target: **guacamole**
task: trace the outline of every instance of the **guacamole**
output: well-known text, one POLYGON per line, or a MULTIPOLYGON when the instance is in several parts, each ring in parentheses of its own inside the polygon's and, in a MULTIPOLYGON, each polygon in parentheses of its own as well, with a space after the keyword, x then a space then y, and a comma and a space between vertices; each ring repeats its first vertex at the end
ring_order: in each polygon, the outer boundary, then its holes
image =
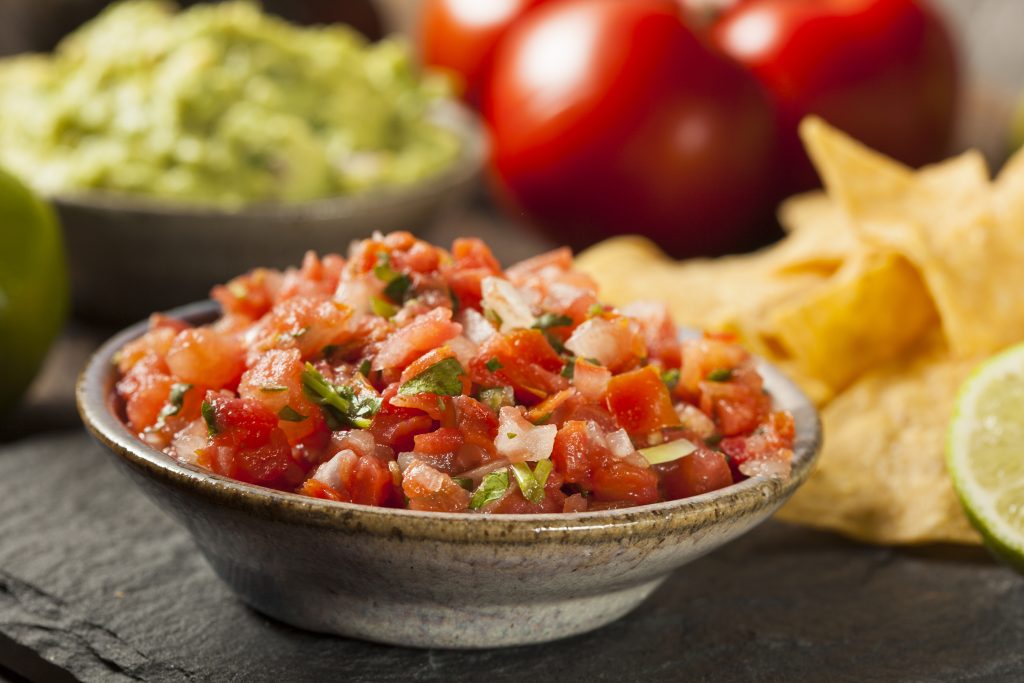
POLYGON ((346 26, 301 28, 264 14, 253 4, 241 2, 197 6, 180 12, 173 4, 144 0, 118 3, 65 39, 52 55, 21 56, 0 61, 0 162, 50 196, 98 189, 198 204, 237 206, 258 202, 298 202, 414 182, 445 169, 460 151, 455 134, 431 123, 426 116, 430 106, 445 94, 443 80, 418 73, 404 44, 390 39, 372 45, 346 26))

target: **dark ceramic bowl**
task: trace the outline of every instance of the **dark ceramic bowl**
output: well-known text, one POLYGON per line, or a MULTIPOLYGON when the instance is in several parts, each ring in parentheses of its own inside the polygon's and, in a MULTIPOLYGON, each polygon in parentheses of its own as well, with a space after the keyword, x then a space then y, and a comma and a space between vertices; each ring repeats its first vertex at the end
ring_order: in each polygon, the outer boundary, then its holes
POLYGON ((343 252, 352 240, 364 237, 373 231, 421 230, 470 193, 487 157, 488 139, 477 117, 460 105, 448 103, 438 108, 432 118, 461 138, 460 155, 446 171, 409 186, 379 189, 364 194, 292 204, 256 204, 237 210, 195 206, 131 195, 94 192, 52 197, 63 226, 71 272, 73 305, 78 315, 120 324, 140 319, 152 311, 169 308, 207 297, 211 287, 257 266, 283 268, 298 263, 309 248, 321 253, 343 252))
MULTIPOLYGON (((77 387, 78 408, 87 427, 154 501, 188 529, 217 574, 251 607, 297 627, 393 644, 424 647, 475 648, 537 643, 596 629, 635 608, 678 567, 743 534, 770 516, 809 475, 822 439, 816 410, 796 386, 768 364, 759 365, 777 407, 791 411, 797 424, 792 476, 786 480, 755 478, 697 497, 627 509, 568 514, 496 515, 433 513, 370 507, 315 499, 244 484, 183 464, 141 442, 121 421, 113 396, 116 371, 112 360, 119 347, 146 331, 141 322, 116 335, 99 349, 85 368, 77 387)), ((218 311, 212 304, 203 302, 170 313, 194 323, 210 322, 218 311)))

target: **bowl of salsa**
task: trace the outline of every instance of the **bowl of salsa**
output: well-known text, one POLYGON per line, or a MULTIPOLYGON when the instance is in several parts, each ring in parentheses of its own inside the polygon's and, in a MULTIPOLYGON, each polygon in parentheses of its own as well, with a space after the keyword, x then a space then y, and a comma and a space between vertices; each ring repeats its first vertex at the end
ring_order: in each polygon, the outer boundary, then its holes
POLYGON ((821 439, 814 407, 790 381, 725 335, 681 334, 661 303, 641 301, 620 309, 601 304, 591 278, 573 269, 570 250, 562 248, 503 269, 480 239, 460 238, 446 251, 398 231, 353 243, 346 256, 308 254, 299 268, 254 270, 213 289, 211 301, 152 317, 112 338, 91 360, 78 386, 79 409, 87 426, 154 499, 185 524, 220 576, 252 606, 289 623, 321 631, 415 646, 481 647, 539 642, 596 628, 638 605, 673 569, 752 528, 783 503, 809 473, 821 439))

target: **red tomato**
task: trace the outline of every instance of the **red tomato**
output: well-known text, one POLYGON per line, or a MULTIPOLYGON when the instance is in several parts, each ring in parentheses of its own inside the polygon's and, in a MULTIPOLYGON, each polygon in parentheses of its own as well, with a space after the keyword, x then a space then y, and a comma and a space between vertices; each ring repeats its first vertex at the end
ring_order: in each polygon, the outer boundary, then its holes
POLYGON ((784 159, 779 168, 788 170, 788 191, 802 190, 817 184, 816 176, 797 138, 796 127, 802 117, 813 112, 875 149, 915 166, 944 158, 953 132, 958 84, 958 71, 953 44, 942 22, 920 0, 748 0, 728 11, 712 28, 711 39, 718 48, 751 70, 771 92, 779 112, 784 159))
POLYGON ((497 47, 491 78, 483 95, 483 110, 493 133, 493 166, 500 193, 561 240, 578 247, 616 233, 637 232, 648 235, 676 255, 721 252, 736 248, 766 223, 774 145, 774 118, 766 95, 751 74, 706 47, 683 22, 676 3, 665 0, 570 0, 540 6, 515 24, 497 47))
POLYGON ((496 45, 512 24, 528 10, 544 0, 427 0, 423 5, 420 28, 423 59, 426 64, 448 70, 461 78, 463 95, 468 102, 476 104, 487 76, 496 45))
POLYGON ((729 464, 722 453, 702 448, 695 452, 670 463, 655 466, 660 471, 662 484, 667 499, 676 499, 688 497, 719 489, 732 484, 733 480, 729 464))
POLYGON ((680 419, 674 408, 669 392, 658 371, 654 366, 646 366, 640 369, 614 376, 608 382, 606 402, 609 409, 624 429, 631 434, 645 434, 668 427, 681 425, 680 419))

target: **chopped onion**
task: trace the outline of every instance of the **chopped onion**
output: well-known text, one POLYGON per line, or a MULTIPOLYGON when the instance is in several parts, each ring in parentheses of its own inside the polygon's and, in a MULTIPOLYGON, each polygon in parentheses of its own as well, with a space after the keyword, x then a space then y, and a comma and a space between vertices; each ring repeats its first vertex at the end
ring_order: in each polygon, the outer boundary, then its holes
POLYGON ((527 420, 520 407, 502 407, 499 413, 499 428, 495 444, 498 453, 507 458, 512 462, 533 461, 548 458, 552 452, 557 429, 556 425, 551 424, 536 426, 527 420))
POLYGON ((471 308, 466 308, 459 313, 455 320, 463 326, 463 335, 470 341, 477 345, 481 345, 487 341, 497 333, 496 329, 478 310, 471 308))
POLYGON ((750 477, 786 478, 790 475, 791 469, 791 465, 789 461, 784 460, 777 458, 756 458, 747 461, 739 465, 740 472, 750 477))
POLYGON ((565 343, 565 347, 571 351, 578 357, 597 360, 600 364, 613 370, 643 350, 642 340, 627 318, 620 318, 611 320, 601 317, 595 317, 587 320, 578 326, 565 343))
POLYGON ((476 355, 479 346, 463 335, 459 335, 446 343, 452 350, 459 361, 463 368, 468 368, 471 362, 476 355))
POLYGON ((505 333, 515 329, 523 329, 532 327, 536 320, 531 310, 526 295, 505 279, 489 276, 483 279, 481 284, 482 300, 482 306, 494 312, 501 321, 499 331, 505 333))
POLYGON ((624 429, 620 429, 607 435, 606 439, 609 449, 614 456, 622 459, 636 451, 627 433, 624 429))
POLYGON ((400 469, 403 473, 412 463, 412 462, 418 459, 419 454, 413 451, 408 452, 403 452, 398 454, 397 458, 397 462, 400 469))
POLYGON ((332 433, 331 438, 331 442, 334 447, 340 450, 349 449, 353 450, 357 455, 375 455, 377 451, 377 446, 375 438, 372 433, 366 430, 355 429, 350 431, 332 433))
POLYGON ((474 484, 479 484, 483 477, 490 473, 508 466, 510 464, 508 460, 504 458, 498 458, 475 468, 461 473, 457 476, 468 478, 473 480, 474 484))
POLYGON ((697 446, 685 439, 679 439, 656 446, 640 449, 638 452, 652 465, 665 463, 673 461, 690 454, 697 450, 697 446))

